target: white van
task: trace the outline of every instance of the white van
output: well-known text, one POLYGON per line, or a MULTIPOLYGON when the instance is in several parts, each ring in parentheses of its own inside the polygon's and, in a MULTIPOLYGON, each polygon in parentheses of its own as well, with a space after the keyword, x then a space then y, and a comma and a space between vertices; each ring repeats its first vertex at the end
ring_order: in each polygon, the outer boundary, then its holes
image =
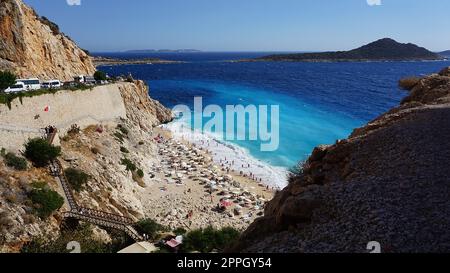
POLYGON ((42 83, 41 87, 45 89, 58 89, 62 87, 62 83, 58 80, 49 80, 51 81, 46 81, 42 83))
POLYGON ((19 79, 15 81, 17 82, 21 82, 24 84, 27 91, 33 90, 37 90, 41 89, 41 85, 39 79, 37 78, 30 78, 28 79, 19 79))
POLYGON ((90 76, 80 75, 81 76, 76 76, 74 79, 75 83, 76 82, 87 84, 95 84, 96 82, 94 77, 90 76))
POLYGON ((11 86, 4 91, 6 93, 14 93, 26 91, 26 87, 24 83, 22 82, 17 82, 12 86, 11 86))

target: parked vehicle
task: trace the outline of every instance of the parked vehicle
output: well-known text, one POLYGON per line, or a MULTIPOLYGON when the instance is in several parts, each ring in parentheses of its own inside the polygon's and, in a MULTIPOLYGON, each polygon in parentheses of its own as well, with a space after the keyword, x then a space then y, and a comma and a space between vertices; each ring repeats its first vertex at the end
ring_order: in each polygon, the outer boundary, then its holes
POLYGON ((37 78, 30 78, 28 79, 20 79, 16 80, 16 82, 20 82, 24 84, 27 91, 36 90, 37 90, 41 89, 41 85, 39 79, 37 78))
POLYGON ((91 76, 87 76, 81 75, 79 76, 78 76, 74 78, 75 82, 87 84, 87 85, 94 84, 96 83, 95 78, 91 76))
POLYGON ((49 81, 43 82, 41 86, 43 87, 41 88, 48 89, 58 89, 62 87, 62 85, 60 81, 58 80, 51 80, 49 81))
POLYGON ((24 83, 22 82, 16 82, 15 85, 9 87, 3 92, 8 93, 13 93, 22 92, 26 91, 26 87, 24 83))
POLYGON ((78 84, 79 86, 79 83, 72 81, 70 82, 64 82, 63 87, 64 88, 72 88, 77 87, 78 84))

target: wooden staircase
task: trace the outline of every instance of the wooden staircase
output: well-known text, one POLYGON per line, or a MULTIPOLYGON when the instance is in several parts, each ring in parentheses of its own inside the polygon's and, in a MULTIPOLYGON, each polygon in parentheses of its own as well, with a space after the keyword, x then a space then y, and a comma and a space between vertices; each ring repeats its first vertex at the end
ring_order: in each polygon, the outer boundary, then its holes
MULTIPOLYGON (((70 218, 85 222, 99 226, 119 230, 124 232, 137 242, 145 240, 143 238, 133 227, 134 221, 130 218, 106 212, 95 210, 78 206, 74 197, 72 189, 65 175, 61 162, 57 158, 50 163, 50 170, 52 175, 59 180, 62 187, 70 209, 70 211, 63 213, 64 218, 70 218)), ((54 128, 52 133, 46 134, 44 138, 52 145, 58 131, 54 128)))

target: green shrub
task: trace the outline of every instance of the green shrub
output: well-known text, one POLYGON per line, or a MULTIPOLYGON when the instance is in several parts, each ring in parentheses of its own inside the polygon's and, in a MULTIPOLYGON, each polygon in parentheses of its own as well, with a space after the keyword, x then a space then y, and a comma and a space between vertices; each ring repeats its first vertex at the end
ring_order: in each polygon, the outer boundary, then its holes
POLYGON ((194 230, 189 232, 184 236, 183 244, 181 248, 182 252, 187 252, 198 251, 204 253, 209 253, 215 250, 223 250, 227 246, 232 244, 240 236, 240 232, 232 228, 224 228, 217 230, 211 227, 207 227, 209 228, 194 230))
POLYGON ((81 253, 117 253, 117 251, 131 244, 131 242, 124 242, 116 246, 117 242, 115 237, 112 243, 105 243, 99 240, 95 237, 91 226, 87 224, 82 224, 75 229, 67 230, 62 230, 58 238, 47 236, 48 238, 42 236, 34 238, 31 242, 25 244, 21 249, 21 253, 28 253, 32 254, 39 253, 47 253, 51 254, 58 253, 69 253, 73 250, 68 250, 67 247, 68 243, 75 241, 80 243, 81 249, 81 253))
POLYGON ((47 17, 43 16, 38 19, 42 22, 40 23, 42 23, 48 26, 50 26, 49 27, 54 35, 56 35, 60 34, 60 30, 58 25, 55 23, 49 20, 47 17))
POLYGON ((129 134, 129 130, 122 125, 119 124, 117 127, 117 128, 123 135, 127 135, 129 134))
POLYGON ((126 138, 119 132, 115 132, 114 135, 119 142, 122 143, 124 142, 124 138, 126 138))
POLYGON ((408 90, 408 91, 411 90, 420 82, 421 78, 417 77, 407 77, 409 78, 404 78, 399 81, 399 86, 401 89, 408 90))
POLYGON ((129 151, 129 150, 122 146, 121 148, 120 146, 120 151, 123 153, 127 153, 128 155, 129 151))
POLYGON ((154 239, 157 238, 158 233, 168 231, 168 228, 162 225, 151 219, 145 219, 140 221, 135 225, 138 232, 148 235, 150 239, 154 239))
POLYGON ((48 165, 50 161, 55 159, 61 155, 61 148, 52 145, 48 143, 45 139, 40 138, 36 138, 28 141, 25 145, 25 157, 29 159, 37 167, 44 167, 48 165))
POLYGON ((137 168, 135 164, 130 160, 126 158, 123 158, 121 161, 121 165, 126 166, 126 170, 129 171, 133 172, 137 170, 137 168))
POLYGON ((15 74, 8 71, 0 71, 0 91, 3 91, 9 87, 15 84, 16 80, 16 76, 15 74))
POLYGON ((91 150, 91 152, 95 155, 99 154, 100 152, 99 148, 95 147, 92 147, 91 150))
POLYGON ((34 181, 31 185, 33 188, 38 189, 42 189, 47 188, 47 182, 43 181, 34 181))
POLYGON ((27 163, 26 159, 17 156, 13 153, 8 153, 3 157, 5 158, 5 162, 8 167, 11 167, 15 169, 16 170, 22 171, 27 169, 27 163))
POLYGON ((102 71, 97 71, 94 73, 94 77, 96 81, 106 81, 107 79, 106 73, 105 73, 102 71))
POLYGON ((187 232, 187 230, 183 228, 175 228, 177 229, 173 230, 173 233, 177 235, 185 235, 187 232))
POLYGON ((80 192, 85 184, 87 183, 89 179, 89 175, 82 171, 77 169, 71 168, 69 168, 64 171, 64 173, 69 183, 75 191, 80 192))
POLYGON ((55 211, 61 208, 64 203, 64 199, 56 192, 52 190, 44 188, 45 189, 33 189, 30 194, 30 198, 34 205, 35 205, 36 211, 39 217, 43 218, 47 218, 55 211))
MULTIPOLYGON (((5 104, 11 109, 12 100, 13 101, 17 98, 19 98, 22 103, 23 98, 39 96, 47 94, 54 94, 60 91, 61 90, 55 89, 39 89, 41 90, 36 90, 24 92, 10 93, 4 93, 0 92, 0 104, 5 104)), ((82 90, 80 91, 87 90, 92 90, 93 86, 88 86, 81 84, 76 84, 78 85, 67 88, 64 88, 64 90, 77 91, 82 90)))
POLYGON ((143 178, 145 174, 144 173, 142 169, 138 169, 137 171, 137 175, 141 178, 143 178))

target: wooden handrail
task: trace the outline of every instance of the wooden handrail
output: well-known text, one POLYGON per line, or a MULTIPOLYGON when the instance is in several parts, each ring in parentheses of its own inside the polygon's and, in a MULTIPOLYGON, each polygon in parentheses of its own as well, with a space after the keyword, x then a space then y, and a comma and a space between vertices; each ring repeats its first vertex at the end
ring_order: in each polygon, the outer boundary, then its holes
MULTIPOLYGON (((144 239, 133 227, 134 222, 131 218, 107 212, 81 207, 77 204, 70 185, 64 172, 61 163, 57 158, 50 163, 50 169, 53 176, 58 177, 63 189, 71 211, 63 213, 64 218, 72 218, 76 219, 100 226, 111 228, 125 232, 135 241, 140 241, 144 239)), ((55 128, 51 134, 46 134, 44 138, 52 145, 57 133, 55 128)))

